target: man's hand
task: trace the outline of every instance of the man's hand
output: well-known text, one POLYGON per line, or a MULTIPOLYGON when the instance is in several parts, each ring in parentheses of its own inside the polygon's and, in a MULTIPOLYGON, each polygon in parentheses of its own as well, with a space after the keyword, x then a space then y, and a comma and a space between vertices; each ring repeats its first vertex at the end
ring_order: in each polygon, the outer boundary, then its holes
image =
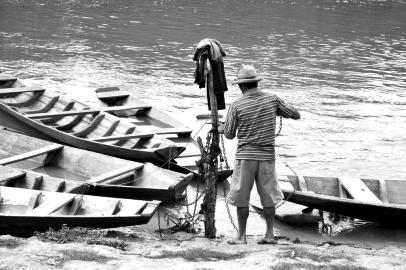
POLYGON ((219 123, 218 128, 218 132, 222 134, 224 133, 224 129, 225 127, 224 123, 219 123))

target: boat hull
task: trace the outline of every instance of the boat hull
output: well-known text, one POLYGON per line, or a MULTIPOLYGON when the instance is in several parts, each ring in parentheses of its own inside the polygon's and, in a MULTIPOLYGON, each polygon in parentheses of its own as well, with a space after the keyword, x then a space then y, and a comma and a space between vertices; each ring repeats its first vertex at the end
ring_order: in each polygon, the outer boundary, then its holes
POLYGON ((287 190, 283 190, 284 196, 288 201, 309 207, 342 215, 365 220, 391 226, 406 228, 405 224, 406 220, 406 207, 402 206, 396 206, 389 204, 374 204, 361 202, 350 199, 343 199, 331 196, 316 194, 311 194, 298 191, 292 192, 287 190))
POLYGON ((85 217, 69 216, 41 216, 37 217, 27 216, 6 216, 0 215, 0 234, 23 235, 30 235, 36 232, 42 232, 48 230, 49 228, 56 229, 60 229, 64 224, 68 227, 82 227, 103 229, 104 228, 112 228, 137 225, 147 224, 151 218, 150 215, 143 215, 124 217, 110 216, 112 217, 94 216, 85 217))
POLYGON ((49 127, 39 122, 27 118, 0 102, 0 110, 1 114, 0 119, 2 120, 1 124, 15 130, 31 136, 62 143, 79 148, 105 154, 130 160, 141 162, 147 161, 157 163, 161 163, 169 161, 166 157, 169 152, 174 151, 170 147, 157 150, 146 149, 142 151, 135 149, 128 149, 105 144, 79 138, 57 130, 49 127))

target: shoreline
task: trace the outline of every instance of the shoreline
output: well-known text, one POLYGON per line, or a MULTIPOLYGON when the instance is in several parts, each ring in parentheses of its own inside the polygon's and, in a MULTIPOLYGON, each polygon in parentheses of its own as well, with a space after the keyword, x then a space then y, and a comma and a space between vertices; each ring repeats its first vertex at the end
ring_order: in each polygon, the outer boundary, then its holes
POLYGON ((65 243, 59 243, 37 236, 26 238, 20 238, 7 235, 0 236, 0 269, 149 269, 273 269, 277 270, 300 269, 350 269, 354 270, 375 269, 403 269, 406 262, 405 249, 392 246, 377 248, 368 247, 355 244, 327 242, 318 242, 306 241, 302 242, 280 239, 277 245, 259 245, 255 243, 261 236, 248 236, 248 245, 228 245, 224 236, 213 239, 207 239, 200 235, 179 232, 174 234, 164 234, 165 240, 161 240, 158 233, 148 231, 138 226, 103 231, 107 234, 99 239, 109 241, 122 241, 127 245, 114 247, 100 244, 87 244, 84 236, 65 243))

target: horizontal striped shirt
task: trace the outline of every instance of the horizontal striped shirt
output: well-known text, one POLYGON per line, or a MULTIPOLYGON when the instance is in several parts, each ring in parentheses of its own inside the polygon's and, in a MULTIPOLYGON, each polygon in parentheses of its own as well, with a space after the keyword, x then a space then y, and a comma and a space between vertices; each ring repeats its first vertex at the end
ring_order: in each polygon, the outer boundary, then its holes
POLYGON ((287 104, 281 99, 275 95, 263 92, 257 89, 250 89, 241 97, 231 104, 226 119, 224 129, 224 135, 229 139, 233 139, 237 134, 238 143, 236 155, 236 159, 257 160, 262 160, 275 161, 275 136, 276 116, 280 115, 286 118, 290 118, 296 108, 287 104))

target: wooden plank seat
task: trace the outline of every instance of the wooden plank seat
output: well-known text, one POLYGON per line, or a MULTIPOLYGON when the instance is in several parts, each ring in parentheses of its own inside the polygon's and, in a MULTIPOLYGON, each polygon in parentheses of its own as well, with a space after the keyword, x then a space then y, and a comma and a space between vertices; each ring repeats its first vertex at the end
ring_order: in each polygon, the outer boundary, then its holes
POLYGON ((12 163, 13 163, 27 159, 38 156, 43 154, 47 154, 54 151, 61 150, 63 147, 63 145, 55 144, 53 144, 36 150, 30 151, 25 153, 10 157, 6 158, 0 160, 0 165, 6 165, 12 163))
POLYGON ((13 168, 8 167, 0 166, 0 184, 4 184, 7 185, 10 181, 18 179, 25 176, 27 174, 24 171, 13 168))
POLYGON ((44 92, 45 90, 44 88, 40 87, 18 87, 14 88, 0 88, 0 96, 13 94, 17 94, 29 92, 44 92))
POLYGON ((40 119, 44 118, 61 117, 78 115, 93 114, 97 114, 103 112, 110 112, 126 110, 140 109, 151 108, 150 106, 117 106, 113 107, 108 107, 102 108, 99 110, 95 109, 73 110, 56 112, 46 113, 40 113, 30 114, 26 117, 28 117, 31 119, 40 119))
POLYGON ((382 203, 382 202, 365 184, 362 180, 358 178, 340 177, 339 180, 343 187, 352 197, 354 199, 365 202, 374 203, 382 203))
POLYGON ((18 79, 15 77, 5 75, 1 75, 0 78, 0 82, 9 81, 15 81, 18 79))
POLYGON ((27 213, 25 214, 27 215, 40 216, 44 216, 49 215, 58 210, 64 206, 68 204, 74 200, 77 195, 75 194, 65 193, 61 193, 61 196, 54 197, 52 201, 46 201, 27 213))
POLYGON ((95 138, 91 138, 92 141, 101 142, 112 141, 117 140, 121 140, 126 139, 126 140, 130 139, 139 138, 151 138, 156 134, 152 133, 139 133, 135 134, 130 134, 124 135, 110 136, 95 138))
POLYGON ((105 88, 100 88, 96 89, 96 92, 97 98, 102 100, 105 99, 128 98, 130 94, 129 93, 125 91, 121 91, 118 87, 107 87, 105 88))
POLYGON ((96 114, 100 113, 100 110, 92 109, 87 109, 83 110, 73 110, 56 112, 46 113, 41 113, 31 114, 27 115, 28 118, 33 119, 39 119, 57 117, 61 117, 72 116, 90 114, 96 114))
POLYGON ((157 129, 152 131, 153 133, 161 135, 170 134, 189 134, 193 131, 191 129, 183 128, 160 128, 162 129, 157 129))
POLYGON ((90 179, 86 181, 87 184, 91 184, 100 183, 104 182, 127 173, 134 172, 137 170, 142 168, 143 166, 143 164, 138 164, 134 165, 131 165, 114 170, 101 175, 90 179))
POLYGON ((153 108, 149 105, 129 105, 127 106, 120 106, 104 107, 100 109, 104 111, 105 112, 114 112, 118 111, 133 110, 142 110, 149 109, 153 108))

